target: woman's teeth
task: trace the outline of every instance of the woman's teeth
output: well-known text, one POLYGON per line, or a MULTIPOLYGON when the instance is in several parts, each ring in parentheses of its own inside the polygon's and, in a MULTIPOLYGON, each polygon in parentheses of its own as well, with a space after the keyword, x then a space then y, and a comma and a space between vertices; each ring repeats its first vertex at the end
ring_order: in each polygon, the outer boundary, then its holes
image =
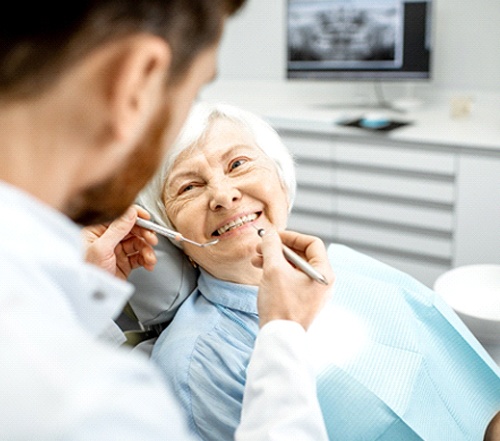
POLYGON ((232 229, 237 228, 243 225, 256 219, 259 216, 255 213, 249 215, 238 218, 232 221, 220 228, 216 231, 217 235, 221 235, 232 229))

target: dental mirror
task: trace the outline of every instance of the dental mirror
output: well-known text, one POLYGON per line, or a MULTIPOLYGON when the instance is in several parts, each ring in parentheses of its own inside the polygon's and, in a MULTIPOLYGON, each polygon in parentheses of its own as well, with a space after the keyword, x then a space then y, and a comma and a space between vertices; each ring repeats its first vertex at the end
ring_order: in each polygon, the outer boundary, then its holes
POLYGON ((190 240, 186 238, 180 233, 157 224, 151 221, 146 220, 141 218, 137 218, 135 223, 139 226, 179 242, 186 242, 202 248, 214 245, 220 240, 216 239, 205 243, 200 243, 190 240))

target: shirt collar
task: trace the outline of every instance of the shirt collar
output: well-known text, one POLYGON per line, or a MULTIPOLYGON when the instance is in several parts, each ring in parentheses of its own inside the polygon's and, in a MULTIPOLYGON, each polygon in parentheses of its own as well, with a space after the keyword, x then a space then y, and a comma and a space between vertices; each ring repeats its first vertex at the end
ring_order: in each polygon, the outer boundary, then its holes
POLYGON ((219 304, 228 308, 248 313, 257 314, 257 302, 258 286, 238 284, 218 279, 214 277, 202 269, 200 269, 200 275, 198 281, 198 289, 205 298, 213 303, 219 304))
POLYGON ((30 195, 15 187, 0 181, 0 200, 5 211, 10 216, 4 216, 0 221, 2 246, 7 254, 15 257, 26 266, 27 278, 31 271, 41 271, 44 277, 53 282, 54 292, 63 293, 67 303, 75 316, 83 327, 92 334, 97 336, 109 328, 113 319, 120 313, 133 290, 133 286, 84 261, 84 253, 81 235, 81 228, 61 213, 30 195))

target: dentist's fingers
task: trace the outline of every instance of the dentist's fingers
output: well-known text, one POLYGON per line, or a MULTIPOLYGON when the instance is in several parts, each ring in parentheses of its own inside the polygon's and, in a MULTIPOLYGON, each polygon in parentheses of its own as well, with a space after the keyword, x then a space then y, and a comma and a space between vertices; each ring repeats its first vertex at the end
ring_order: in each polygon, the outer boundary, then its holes
POLYGON ((134 224, 138 216, 146 219, 150 218, 149 212, 137 205, 133 205, 121 216, 109 224, 107 228, 103 232, 101 236, 101 243, 103 247, 113 247, 117 245, 131 234, 141 237, 148 243, 151 245, 156 245, 158 240, 155 233, 134 224))
MULTIPOLYGON (((154 232, 144 228, 137 225, 134 225, 131 231, 131 233, 135 235, 143 238, 148 243, 153 246, 158 245, 158 240, 157 236, 154 232)), ((144 219, 149 220, 151 216, 147 210, 137 205, 132 206, 136 209, 137 213, 137 217, 140 217, 144 219)))
MULTIPOLYGON (((258 306, 261 327, 270 321, 278 319, 296 321, 307 330, 310 325, 327 300, 334 280, 334 274, 328 262, 326 250, 320 239, 293 232, 281 232, 285 244, 304 257, 311 264, 323 273, 329 282, 328 287, 313 280, 301 271, 293 267, 283 256, 281 237, 275 232, 269 231, 262 238, 261 247, 263 276, 259 287, 258 306)), ((253 261, 259 266, 258 258, 253 261)))
POLYGON ((107 228, 102 233, 100 236, 100 245, 104 248, 109 249, 113 249, 130 234, 134 226, 137 215, 136 207, 133 206, 128 208, 126 212, 121 216, 109 224, 107 228))
POLYGON ((309 235, 301 234, 291 231, 282 231, 278 233, 283 243, 303 258, 318 271, 325 276, 328 281, 333 280, 334 276, 324 244, 319 238, 309 235))
POLYGON ((109 224, 102 224, 86 227, 81 231, 86 251, 86 261, 94 264, 122 279, 127 279, 132 270, 143 265, 147 270, 152 270, 156 262, 156 258, 153 247, 158 240, 155 234, 135 225, 135 220, 139 216, 149 219, 149 212, 134 204, 121 216, 109 224))
POLYGON ((125 261, 122 257, 126 258, 131 268, 134 269, 140 266, 144 267, 147 271, 152 271, 157 261, 156 255, 152 247, 142 238, 135 236, 131 236, 131 237, 121 242, 115 249, 115 253, 117 257, 117 265, 120 266, 121 261, 125 261))
MULTIPOLYGON (((280 231, 279 233, 282 243, 286 245, 310 264, 322 274, 326 275, 331 273, 331 277, 334 277, 326 252, 323 242, 318 238, 314 236, 306 235, 290 231, 280 231)), ((262 244, 257 244, 257 254, 252 257, 251 261, 253 265, 259 268, 263 268, 262 244)))

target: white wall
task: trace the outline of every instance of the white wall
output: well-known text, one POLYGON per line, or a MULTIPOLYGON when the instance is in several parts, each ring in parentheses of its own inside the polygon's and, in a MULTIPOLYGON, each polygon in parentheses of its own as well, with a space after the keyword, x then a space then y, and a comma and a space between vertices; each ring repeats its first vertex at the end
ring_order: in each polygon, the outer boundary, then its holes
MULTIPOLYGON (((500 0, 434 0, 434 52, 433 79, 423 87, 477 90, 496 93, 500 92, 500 0)), ((247 4, 237 17, 231 18, 227 25, 221 48, 220 59, 220 80, 239 80, 243 79, 258 80, 285 81, 285 15, 286 0, 247 0, 247 4)))

